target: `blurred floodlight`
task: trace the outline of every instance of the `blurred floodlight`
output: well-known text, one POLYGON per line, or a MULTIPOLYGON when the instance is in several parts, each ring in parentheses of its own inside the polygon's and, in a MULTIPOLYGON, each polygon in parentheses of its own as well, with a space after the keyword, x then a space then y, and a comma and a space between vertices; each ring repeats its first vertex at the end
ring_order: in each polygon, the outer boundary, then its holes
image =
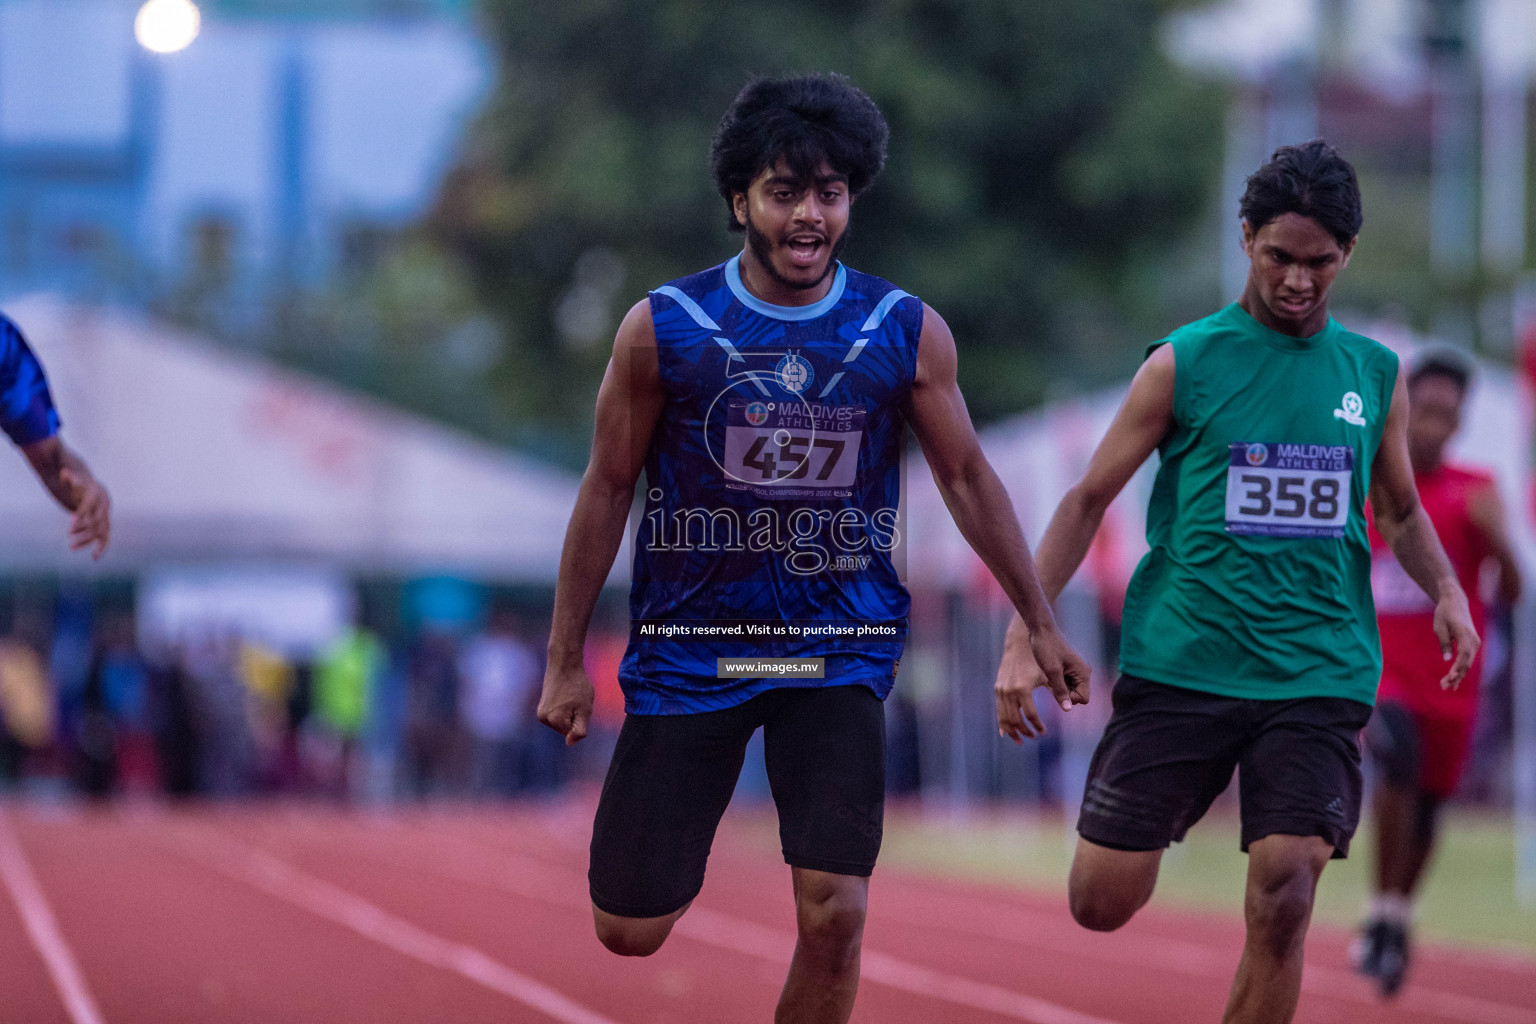
POLYGON ((1529 0, 1485 0, 1482 9, 1480 57, 1485 74, 1493 83, 1521 83, 1536 78, 1536 4, 1529 0))
POLYGON ((200 12, 192 0, 147 0, 140 9, 135 19, 135 34, 138 41, 145 48, 156 53, 169 54, 185 49, 196 37, 200 28, 200 12))
POLYGON ((1259 79, 1271 71, 1275 66, 1313 52, 1320 13, 1317 0, 1228 0, 1219 4, 1176 13, 1166 25, 1166 41, 1173 55, 1188 67, 1259 79))

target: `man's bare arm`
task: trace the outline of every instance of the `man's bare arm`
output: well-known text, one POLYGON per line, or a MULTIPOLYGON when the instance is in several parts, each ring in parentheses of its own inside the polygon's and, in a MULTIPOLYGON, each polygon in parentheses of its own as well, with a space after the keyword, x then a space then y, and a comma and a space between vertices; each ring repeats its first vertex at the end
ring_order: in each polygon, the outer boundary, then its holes
POLYGON ((93 546, 93 558, 100 558, 109 544, 111 528, 111 502, 107 491, 94 476, 84 461, 56 435, 21 448, 41 482, 60 505, 72 514, 69 529, 71 551, 93 546))
POLYGON ((1467 601, 1430 520, 1421 505, 1414 482, 1407 442, 1408 395, 1406 377, 1400 368, 1378 452, 1372 467, 1370 498, 1377 526, 1404 570, 1436 604, 1433 626, 1446 660, 1455 659, 1440 686, 1453 689, 1463 680, 1481 643, 1472 625, 1467 601))
POLYGON ((1522 581, 1518 557, 1508 532, 1505 510, 1496 485, 1490 485, 1478 490, 1469 500, 1469 514, 1472 521, 1484 536, 1491 552, 1499 567, 1497 599, 1508 606, 1519 602, 1522 589, 1522 581))
POLYGON ((584 644, 593 609, 621 544, 635 486, 664 403, 659 374, 656 344, 648 300, 642 300, 629 311, 617 332, 612 355, 599 390, 592 450, 564 541, 555 597, 548 664, 537 715, 541 721, 565 735, 569 745, 585 737, 593 703, 593 689, 583 667, 584 644))
MULTIPOLYGON (((1167 434, 1173 422, 1174 357, 1171 344, 1158 348, 1143 364, 1111 426, 1091 458, 1083 479, 1069 490, 1058 505, 1038 550, 1039 577, 1046 597, 1054 603, 1086 555, 1109 504, 1167 434)), ((1026 624, 1016 617, 1009 626, 995 689, 1002 691, 1034 686, 1039 669, 1030 656, 1026 624)))
POLYGON ((1041 578, 1048 597, 1054 602, 1083 561, 1109 505, 1167 435, 1173 424, 1175 361, 1172 344, 1164 344, 1148 357, 1134 378, 1126 398, 1092 457, 1082 479, 1063 496, 1041 541, 1039 555, 1041 578))
MULTIPOLYGON (((940 315, 925 306, 917 369, 910 402, 910 420, 940 492, 959 530, 1000 584, 1027 626, 1026 640, 1047 684, 1063 711, 1088 699, 1088 667, 1060 635, 1008 494, 981 449, 957 382, 957 357, 952 334, 940 315)), ((1031 691, 998 695, 999 730, 1015 739, 1044 731, 1031 701, 1031 691)))

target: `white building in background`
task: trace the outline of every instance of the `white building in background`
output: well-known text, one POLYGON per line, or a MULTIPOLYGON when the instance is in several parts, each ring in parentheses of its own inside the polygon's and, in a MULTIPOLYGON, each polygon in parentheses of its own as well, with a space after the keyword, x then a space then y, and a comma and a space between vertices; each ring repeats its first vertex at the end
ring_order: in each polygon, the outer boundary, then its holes
MULTIPOLYGON (((1168 21, 1166 36, 1171 51, 1187 66, 1234 74, 1252 82, 1260 82, 1291 61, 1327 59, 1348 68, 1353 75, 1385 93, 1412 94, 1426 88, 1425 34, 1439 0, 1225 0, 1219 3, 1178 13, 1168 21)), ((1528 81, 1536 74, 1536 0, 1451 0, 1451 6, 1464 5, 1473 42, 1489 75, 1528 81)))
POLYGON ((15 300, 7 308, 49 370, 67 441, 78 448, 113 492, 113 543, 99 564, 67 548, 67 516, 47 495, 17 452, 0 452, 0 579, 12 573, 88 573, 121 578, 174 566, 316 566, 353 578, 417 578, 444 573, 487 582, 543 585, 554 582, 564 530, 579 482, 573 475, 283 368, 255 355, 230 351, 133 313, 75 305, 40 296, 15 300))
POLYGON ((0 298, 41 289, 83 299, 140 302, 165 294, 198 274, 227 290, 231 303, 256 308, 277 289, 325 284, 374 234, 406 225, 425 213, 491 80, 491 63, 460 0, 201 0, 201 31, 190 47, 172 54, 152 54, 135 42, 133 24, 140 0, 0 0, 0 298))
MULTIPOLYGON (((1529 100, 1536 73, 1536 0, 1226 0, 1172 16, 1165 27, 1168 50, 1185 66, 1240 82, 1228 121, 1222 211, 1234 211, 1247 174, 1279 146, 1319 135, 1325 119, 1319 105, 1319 84, 1350 82, 1360 96, 1373 96, 1379 108, 1424 106, 1423 137, 1431 152, 1430 255, 1436 276, 1451 294, 1468 291, 1480 273, 1495 284, 1481 286, 1481 309, 1447 301, 1436 310, 1434 330, 1445 339, 1468 345, 1479 335, 1486 350, 1508 354, 1524 330, 1536 330, 1536 280, 1520 277, 1527 257, 1529 100)), ((1248 271, 1236 233, 1223 222, 1223 291, 1236 295, 1248 271)))

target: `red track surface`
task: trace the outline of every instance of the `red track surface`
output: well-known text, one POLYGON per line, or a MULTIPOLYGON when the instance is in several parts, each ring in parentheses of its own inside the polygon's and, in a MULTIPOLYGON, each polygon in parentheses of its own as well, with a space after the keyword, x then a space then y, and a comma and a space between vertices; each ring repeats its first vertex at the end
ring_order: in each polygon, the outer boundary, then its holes
MULTIPOLYGON (((590 807, 578 801, 562 807, 342 813, 313 807, 66 810, 0 809, 0 1021, 30 1024, 223 1024, 227 1022, 568 1022, 572 1024, 704 1024, 769 1021, 794 938, 787 867, 722 830, 703 893, 662 952, 644 961, 611 957, 593 939, 584 880, 590 807), (65 1004, 70 964, 76 967, 85 1003, 65 1004)), ((862 986, 853 1020, 867 1024, 1033 1021, 1037 1024, 1150 1024, 1218 1020, 1243 937, 1238 920, 1150 908, 1119 934, 1094 936, 1071 924, 1061 896, 943 882, 881 869, 873 882, 862 986)), ((1317 929, 1311 938, 1299 1022, 1536 1024, 1536 961, 1424 946, 1405 996, 1386 1007, 1346 968, 1343 933, 1317 929)))

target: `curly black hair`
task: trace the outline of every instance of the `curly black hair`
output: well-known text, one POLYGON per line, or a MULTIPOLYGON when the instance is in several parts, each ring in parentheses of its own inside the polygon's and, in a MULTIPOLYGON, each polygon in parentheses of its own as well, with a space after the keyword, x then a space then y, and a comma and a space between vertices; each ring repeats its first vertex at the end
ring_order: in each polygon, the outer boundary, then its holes
POLYGON ((1240 217, 1256 231, 1288 212, 1315 219, 1343 248, 1357 236, 1363 223, 1361 197, 1355 169, 1336 149, 1320 138, 1297 145, 1285 146, 1276 150, 1270 161, 1249 177, 1240 204, 1240 217))
POLYGON ((712 138, 710 160, 715 186, 727 204, 729 228, 742 231, 732 209, 734 194, 743 193, 762 171, 783 160, 794 176, 809 183, 824 164, 846 177, 851 195, 857 196, 870 186, 883 168, 890 131, 879 107, 844 75, 829 73, 778 79, 760 78, 747 83, 724 114, 712 138))

